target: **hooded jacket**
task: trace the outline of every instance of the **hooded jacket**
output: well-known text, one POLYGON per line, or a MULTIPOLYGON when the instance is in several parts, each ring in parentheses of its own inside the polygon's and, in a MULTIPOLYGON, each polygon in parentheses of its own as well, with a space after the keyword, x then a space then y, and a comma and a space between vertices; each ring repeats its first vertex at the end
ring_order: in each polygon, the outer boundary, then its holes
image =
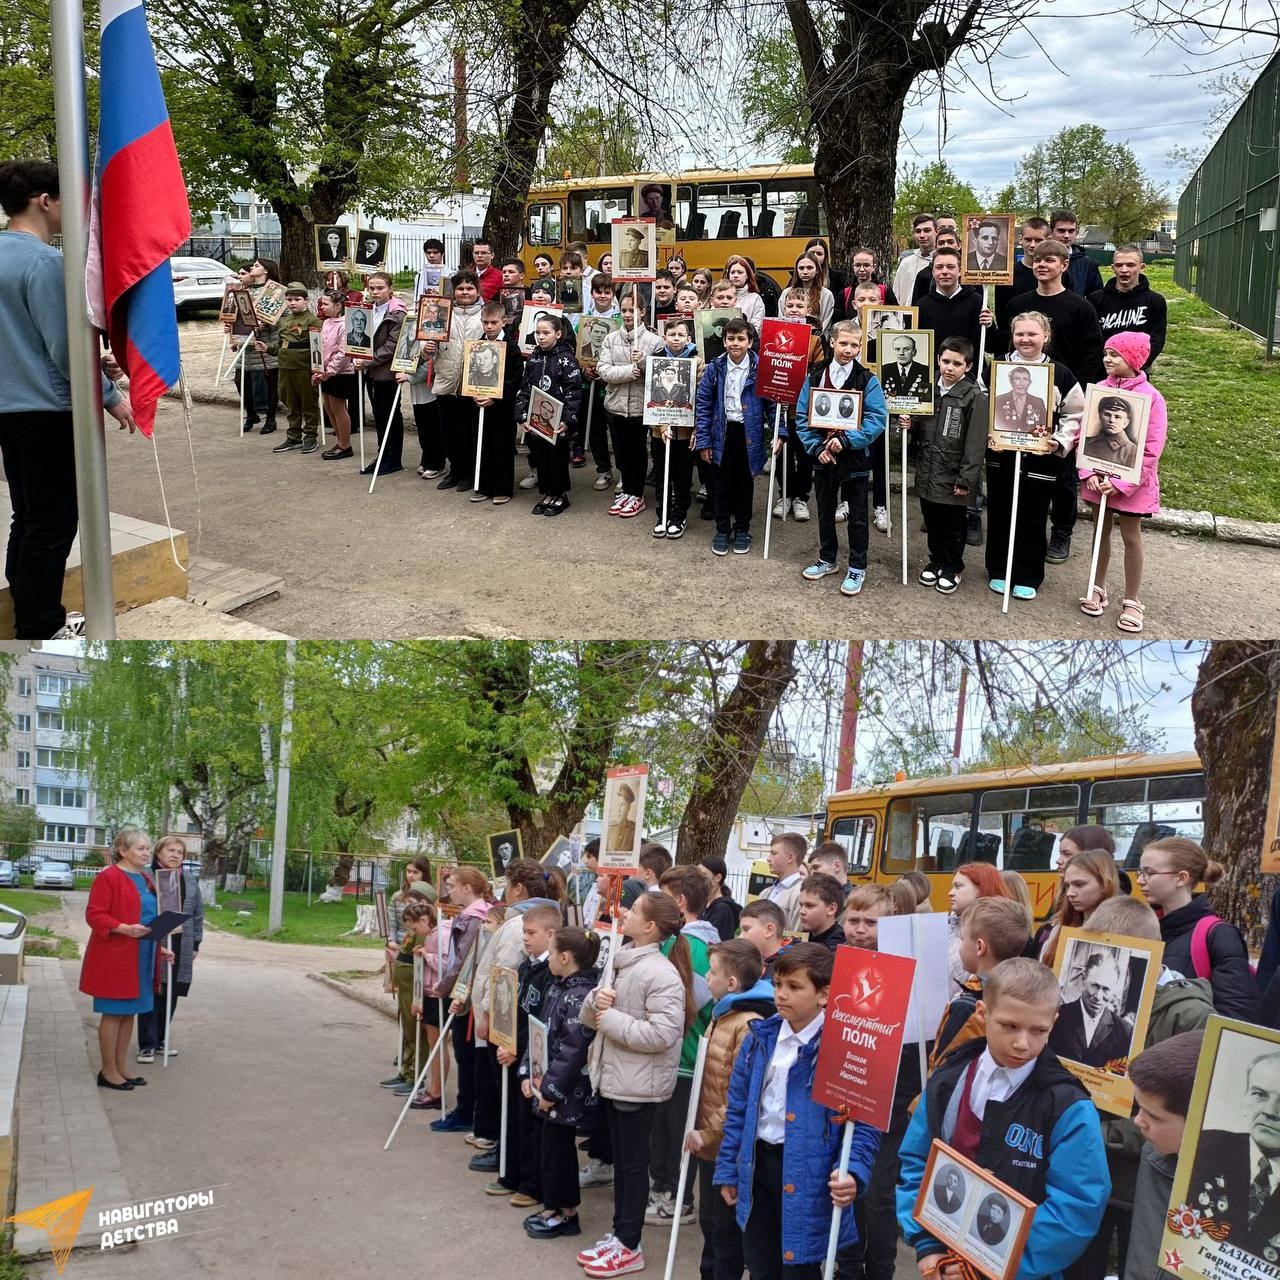
POLYGON ((734 937, 738 930, 742 908, 734 899, 722 891, 721 896, 710 902, 703 914, 703 919, 715 928, 721 941, 728 940, 734 937))
MULTIPOLYGON (((1167 437, 1167 413, 1164 398, 1148 381, 1144 373, 1139 372, 1136 377, 1119 379, 1107 377, 1099 385, 1103 387, 1114 387, 1146 396, 1152 400, 1143 452, 1140 478, 1137 483, 1112 478, 1113 492, 1108 495, 1108 508, 1122 513, 1133 514, 1154 514, 1160 507, 1160 491, 1158 465, 1167 437)), ((1081 485, 1081 497, 1096 504, 1102 496, 1081 485)), ((1092 468, 1083 465, 1078 468, 1081 479, 1087 479, 1095 474, 1092 468)), ((1078 456, 1081 463, 1088 462, 1081 452, 1078 456)))
MULTIPOLYGON (((718 466, 722 460, 726 430, 725 393, 728 365, 728 353, 723 353, 707 365, 697 389, 695 448, 711 450, 711 461, 718 466)), ((755 390, 758 361, 756 351, 747 350, 748 369, 741 395, 745 439, 749 466, 753 477, 763 471, 766 458, 764 438, 763 405, 755 390)))
POLYGON ((674 1093, 684 1032, 685 992, 680 975, 655 944, 638 947, 631 945, 618 950, 613 959, 615 1003, 601 1014, 595 1010, 594 992, 583 1002, 581 1017, 585 1027, 600 1031, 590 1048, 588 1061, 592 1086, 597 1095, 614 1101, 642 1103, 666 1101, 674 1093))
POLYGON ((919 447, 915 478, 916 494, 922 501, 955 506, 967 506, 977 489, 987 442, 987 395, 972 379, 965 378, 944 394, 935 389, 935 413, 916 420, 913 430, 919 447), (959 485, 969 492, 964 496, 957 496, 953 491, 959 485))
MULTIPOLYGON (((781 1250, 785 1265, 808 1265, 824 1259, 833 1213, 827 1181, 839 1165, 843 1126, 838 1113, 813 1100, 812 1091, 821 1034, 801 1046, 787 1075, 782 1174, 781 1250)), ((737 1187, 736 1222, 745 1231, 752 1209, 757 1133, 765 1077, 778 1041, 783 1019, 778 1014, 750 1023, 731 1073, 722 1142, 712 1178, 713 1185, 737 1187)), ((864 1194, 883 1138, 880 1131, 865 1123, 854 1124, 849 1160, 843 1171, 856 1179, 859 1195, 864 1194)), ((848 1209, 840 1214, 838 1248, 855 1246, 859 1239, 855 1214, 848 1209)))
MULTIPOLYGON (((1161 973, 1154 996, 1144 1046, 1148 1048, 1178 1034, 1202 1029, 1214 1011, 1211 986, 1207 979, 1186 979, 1166 967, 1161 973)), ((1101 1117, 1103 1134, 1112 1181, 1111 1202, 1126 1209, 1133 1205, 1140 1153, 1145 1141, 1130 1118, 1108 1114, 1101 1117)))
POLYGON ((637 348, 644 358, 663 350, 663 338, 643 327, 631 332, 618 328, 608 334, 602 347, 597 367, 597 375, 606 386, 604 406, 607 413, 626 418, 641 418, 644 410, 644 364, 642 359, 639 377, 632 379, 632 372, 635 367, 632 358, 632 350, 637 348))
POLYGON ((490 1012, 490 977, 493 967, 503 967, 517 970, 525 956, 523 936, 523 915, 536 905, 550 905, 559 909, 559 904, 548 898, 534 897, 508 905, 508 915, 491 938, 482 972, 478 974, 473 989, 472 1003, 475 1010, 486 1014, 490 1012))
POLYGON ((1132 1219, 1123 1280, 1175 1280, 1173 1274, 1156 1265, 1156 1260, 1163 1257, 1162 1241, 1166 1218, 1172 1197, 1177 1155, 1164 1155, 1147 1142, 1141 1150, 1134 1194, 1132 1219))
POLYGON ((1127 292, 1120 291, 1114 278, 1088 294, 1088 300, 1097 313, 1104 340, 1112 334, 1125 331, 1142 332, 1150 339, 1150 355, 1144 367, 1148 373, 1165 345, 1167 334, 1167 310, 1165 297, 1151 289, 1146 274, 1140 274, 1135 288, 1127 292))
MULTIPOLYGON (((693 974, 692 992, 694 1005, 697 1011, 694 1021, 683 1037, 679 1071, 679 1076, 691 1078, 696 1064, 698 1044, 711 1018, 713 996, 705 976, 709 971, 709 947, 720 942, 719 934, 714 925, 704 919, 683 925, 681 933, 690 948, 693 974)), ((675 939, 670 939, 660 947, 663 954, 669 958, 675 939)))
MULTIPOLYGON (((1213 928, 1208 938, 1207 946, 1211 967, 1209 978, 1215 1010, 1222 1016, 1253 1022, 1258 1018, 1260 997, 1256 981, 1249 968, 1248 953, 1239 930, 1227 921, 1213 928)), ((1163 914, 1160 919, 1161 933, 1165 948, 1163 956, 1164 965, 1188 978, 1197 977, 1190 949, 1196 922, 1215 913, 1206 894, 1200 893, 1185 906, 1163 914)))
POLYGON ((580 1127, 595 1114, 597 1100, 591 1086, 587 1064, 588 1050, 597 1033, 581 1023, 581 1009, 583 1002, 598 982, 598 973, 593 967, 565 977, 553 978, 543 994, 540 1018, 548 1027, 548 1067, 540 1087, 542 1097, 554 1104, 550 1111, 540 1111, 537 1099, 531 1099, 535 1112, 548 1121, 570 1127, 580 1127))
POLYGON ((468 306, 454 305, 451 315, 448 341, 439 345, 432 359, 432 390, 438 396, 458 394, 462 378, 464 345, 467 340, 480 339, 483 335, 483 327, 481 319, 482 299, 468 306))
POLYGON ((1067 270, 1064 276, 1064 281, 1070 289, 1084 298, 1103 288, 1101 274, 1097 264, 1091 259, 1080 245, 1072 244, 1067 270))
POLYGON ((524 365, 521 386, 516 398, 515 419, 518 424, 527 421, 531 392, 534 386, 563 403, 561 420, 562 432, 565 436, 577 425, 583 402, 583 388, 580 368, 572 349, 563 339, 548 352, 536 346, 524 365))
POLYGON ((714 1163, 719 1152, 724 1128, 730 1081, 736 1059, 749 1027, 756 1020, 773 1016, 776 1011, 772 983, 762 977, 751 989, 728 994, 715 1004, 707 1034, 708 1043, 702 1084, 695 1120, 695 1128, 704 1143, 697 1158, 714 1163))
POLYGON ((323 378, 327 379, 336 376, 354 374, 356 365, 345 352, 345 322, 342 316, 324 319, 321 329, 321 337, 323 357, 323 378))
MULTIPOLYGON (((1037 1204, 1018 1271, 1018 1280, 1032 1280, 1057 1275, 1080 1255, 1080 1242, 1096 1236, 1111 1187, 1096 1108, 1083 1086, 1059 1062, 1056 1054, 1045 1048, 1031 1072, 1007 1100, 986 1104, 975 1162, 1037 1204)), ((946 1247, 915 1221, 914 1208, 933 1140, 942 1136, 943 1121, 951 1103, 957 1105, 966 1071, 987 1046, 983 1038, 956 1049, 931 1075, 901 1145, 896 1208, 906 1243, 915 1249, 918 1258, 946 1252, 946 1247)))
POLYGON ((480 932, 492 904, 483 898, 478 898, 466 908, 454 919, 450 933, 448 958, 445 971, 440 981, 438 991, 441 996, 448 997, 454 988, 470 948, 479 941, 480 932))

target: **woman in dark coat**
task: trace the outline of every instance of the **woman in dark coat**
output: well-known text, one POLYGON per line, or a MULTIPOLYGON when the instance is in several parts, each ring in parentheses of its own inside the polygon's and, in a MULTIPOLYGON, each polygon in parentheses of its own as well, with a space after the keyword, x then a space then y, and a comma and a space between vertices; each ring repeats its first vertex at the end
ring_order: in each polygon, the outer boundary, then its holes
POLYGON ((729 894, 726 888, 727 866, 724 859, 716 855, 710 855, 700 860, 700 865, 711 875, 713 882, 712 894, 701 917, 716 929, 722 941, 727 941, 737 934, 742 908, 729 894))
POLYGON ((156 887, 148 869, 152 849, 147 835, 137 829, 125 828, 118 833, 113 844, 113 864, 97 874, 90 892, 85 918, 91 930, 82 965, 80 990, 94 997, 94 1010, 100 1014, 99 1039, 102 1067, 97 1076, 98 1086, 126 1091, 147 1083, 144 1077, 128 1077, 126 1064, 135 1015, 151 1011, 159 984, 160 965, 174 954, 152 941, 142 941, 157 913, 156 887))
MULTIPOLYGON (((165 1034, 166 999, 171 1020, 178 997, 188 995, 193 974, 193 963, 202 941, 204 918, 203 901, 196 878, 182 867, 187 854, 185 843, 178 836, 166 836, 155 846, 151 867, 153 874, 158 870, 179 871, 180 910, 192 916, 170 940, 175 956, 172 970, 173 988, 168 985, 169 970, 167 965, 162 973, 160 992, 150 1012, 138 1014, 138 1063, 152 1063, 158 1050, 163 1053, 165 1034)), ((178 1050, 170 1047, 169 1056, 176 1056, 178 1050)))

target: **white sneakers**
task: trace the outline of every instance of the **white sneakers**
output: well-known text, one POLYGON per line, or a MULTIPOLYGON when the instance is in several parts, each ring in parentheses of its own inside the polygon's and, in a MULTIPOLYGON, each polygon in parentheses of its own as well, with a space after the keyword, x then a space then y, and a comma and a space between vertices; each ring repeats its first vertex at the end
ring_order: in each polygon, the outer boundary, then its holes
POLYGON ((878 506, 874 508, 873 519, 874 526, 879 532, 886 532, 889 528, 889 514, 887 508, 883 506, 878 506))

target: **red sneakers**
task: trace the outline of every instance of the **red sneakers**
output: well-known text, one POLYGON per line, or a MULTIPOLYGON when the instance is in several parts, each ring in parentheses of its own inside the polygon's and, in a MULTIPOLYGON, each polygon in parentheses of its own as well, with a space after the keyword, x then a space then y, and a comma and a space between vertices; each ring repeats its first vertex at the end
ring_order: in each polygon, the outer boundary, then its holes
POLYGON ((643 1270, 645 1263, 642 1251, 638 1249, 632 1250, 615 1241, 613 1247, 594 1261, 584 1265, 584 1274, 589 1277, 602 1278, 612 1277, 643 1270))
POLYGON ((609 1234, 591 1246, 579 1252, 576 1257, 577 1264, 584 1267, 596 1261, 602 1256, 616 1247, 619 1243, 613 1235, 609 1234))

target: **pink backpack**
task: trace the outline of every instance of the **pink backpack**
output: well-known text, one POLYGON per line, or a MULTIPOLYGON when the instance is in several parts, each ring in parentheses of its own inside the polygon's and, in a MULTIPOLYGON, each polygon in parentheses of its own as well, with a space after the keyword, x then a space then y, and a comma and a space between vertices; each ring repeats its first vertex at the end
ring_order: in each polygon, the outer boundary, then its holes
MULTIPOLYGON (((1191 942, 1191 958, 1196 978, 1211 978, 1212 967, 1209 951, 1209 941, 1212 934, 1218 926, 1227 923, 1215 915, 1210 915, 1201 918, 1194 927, 1191 942)), ((1256 966, 1250 962, 1249 967, 1251 973, 1256 973, 1256 966)))

